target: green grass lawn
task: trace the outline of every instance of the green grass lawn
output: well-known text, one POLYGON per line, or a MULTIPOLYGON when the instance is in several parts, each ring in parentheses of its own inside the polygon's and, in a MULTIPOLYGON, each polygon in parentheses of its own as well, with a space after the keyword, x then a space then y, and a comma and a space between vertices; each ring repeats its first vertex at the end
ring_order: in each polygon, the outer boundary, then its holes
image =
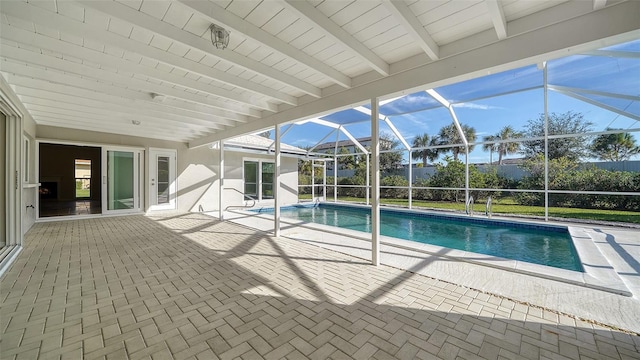
POLYGON ((89 198, 90 196, 90 189, 76 189, 76 198, 89 198))
MULTIPOLYGON (((613 210, 549 207, 549 217, 573 219, 619 222, 640 224, 640 212, 613 210)), ((512 198, 504 198, 493 200, 492 212, 496 214, 506 214, 544 217, 544 207, 518 205, 512 198)), ((463 212, 465 209, 464 203, 441 202, 418 200, 412 200, 412 206, 432 209, 451 210, 463 212)), ((408 199, 381 199, 382 204, 408 207, 408 199)), ((338 197, 338 201, 355 202, 365 203, 365 198, 347 197, 338 197)), ((474 206, 474 213, 484 214, 485 210, 485 203, 476 203, 474 206)), ((307 199, 311 199, 311 194, 305 194, 298 197, 302 200, 307 199)), ((327 200, 331 201, 334 197, 330 196, 327 200)))

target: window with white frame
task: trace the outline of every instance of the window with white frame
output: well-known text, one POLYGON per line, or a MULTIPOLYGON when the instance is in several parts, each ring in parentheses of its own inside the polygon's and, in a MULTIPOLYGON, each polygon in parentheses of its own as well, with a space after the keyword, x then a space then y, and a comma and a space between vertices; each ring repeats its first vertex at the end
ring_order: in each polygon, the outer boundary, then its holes
POLYGON ((244 173, 244 189, 245 199, 254 199, 258 200, 273 199, 273 192, 275 169, 275 164, 272 162, 257 160, 245 160, 243 165, 244 173))

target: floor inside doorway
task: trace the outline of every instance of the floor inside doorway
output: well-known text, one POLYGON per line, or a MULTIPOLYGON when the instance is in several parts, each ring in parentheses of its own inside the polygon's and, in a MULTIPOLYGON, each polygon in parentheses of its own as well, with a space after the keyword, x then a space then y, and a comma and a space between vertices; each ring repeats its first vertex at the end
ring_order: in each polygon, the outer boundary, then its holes
POLYGON ((74 215, 78 215, 101 214, 101 201, 84 199, 82 200, 69 201, 53 200, 45 200, 41 199, 39 206, 39 216, 42 217, 63 216, 74 215))

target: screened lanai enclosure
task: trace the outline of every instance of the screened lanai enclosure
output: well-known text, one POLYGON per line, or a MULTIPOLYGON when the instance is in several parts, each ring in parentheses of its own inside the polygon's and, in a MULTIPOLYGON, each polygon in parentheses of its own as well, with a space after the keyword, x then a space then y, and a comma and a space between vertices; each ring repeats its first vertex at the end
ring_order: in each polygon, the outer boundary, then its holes
POLYGON ((449 210, 482 217, 500 214, 550 219, 558 218, 588 221, 611 221, 621 223, 640 223, 640 150, 638 137, 640 114, 640 41, 637 40, 434 88, 424 89, 400 96, 378 100, 378 122, 372 124, 372 103, 366 103, 321 116, 281 125, 281 141, 306 150, 306 155, 299 159, 299 201, 345 201, 370 204, 374 186, 373 159, 378 158, 380 174, 379 190, 381 205, 449 210), (372 158, 374 138, 378 138, 379 156, 372 158))

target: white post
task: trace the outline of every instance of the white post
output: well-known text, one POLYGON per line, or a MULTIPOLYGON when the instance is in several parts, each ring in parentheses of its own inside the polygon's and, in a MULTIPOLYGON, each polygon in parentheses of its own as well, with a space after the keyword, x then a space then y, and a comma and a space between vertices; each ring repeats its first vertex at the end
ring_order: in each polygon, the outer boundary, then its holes
MULTIPOLYGON (((469 200, 469 149, 469 145, 465 143, 465 158, 466 156, 465 165, 465 205, 469 200)), ((471 210, 470 209, 471 213, 473 212, 472 208, 471 210)))
POLYGON ((408 180, 409 182, 408 187, 409 185, 408 192, 408 208, 412 210, 412 167, 411 154, 411 150, 408 150, 409 167, 408 174, 408 180))
POLYGON ((322 172, 323 170, 323 201, 325 201, 326 203, 327 198, 326 193, 327 189, 326 174, 326 161, 323 161, 322 172))
POLYGON ((337 168, 338 166, 337 155, 334 154, 334 203, 337 202, 337 168))
POLYGON ((548 141, 549 143, 548 134, 548 97, 547 68, 547 64, 545 61, 543 64, 544 98, 544 176, 545 180, 544 187, 545 211, 545 221, 548 221, 549 197, 548 187, 549 183, 549 170, 548 163, 549 165, 548 152, 548 141))
POLYGON ((223 194, 224 192, 224 141, 220 139, 219 144, 219 220, 222 221, 224 220, 223 194))
POLYGON ((311 175, 311 184, 312 190, 311 188, 312 196, 312 202, 316 201, 315 200, 315 186, 314 165, 314 161, 312 160, 308 160, 310 161, 311 175))
POLYGON ((366 158, 366 205, 370 205, 370 165, 369 154, 365 154, 366 158))
POLYGON ((279 194, 280 186, 281 178, 280 180, 281 168, 281 140, 280 125, 275 125, 275 165, 274 163, 275 171, 275 177, 273 186, 274 202, 274 236, 280 236, 280 201, 279 194))
POLYGON ((380 155, 379 130, 378 99, 374 97, 371 101, 371 153, 372 167, 371 172, 373 183, 371 200, 371 219, 372 241, 372 261, 373 265, 378 266, 380 263, 380 190, 379 186, 380 176, 380 168, 379 159, 380 155))

